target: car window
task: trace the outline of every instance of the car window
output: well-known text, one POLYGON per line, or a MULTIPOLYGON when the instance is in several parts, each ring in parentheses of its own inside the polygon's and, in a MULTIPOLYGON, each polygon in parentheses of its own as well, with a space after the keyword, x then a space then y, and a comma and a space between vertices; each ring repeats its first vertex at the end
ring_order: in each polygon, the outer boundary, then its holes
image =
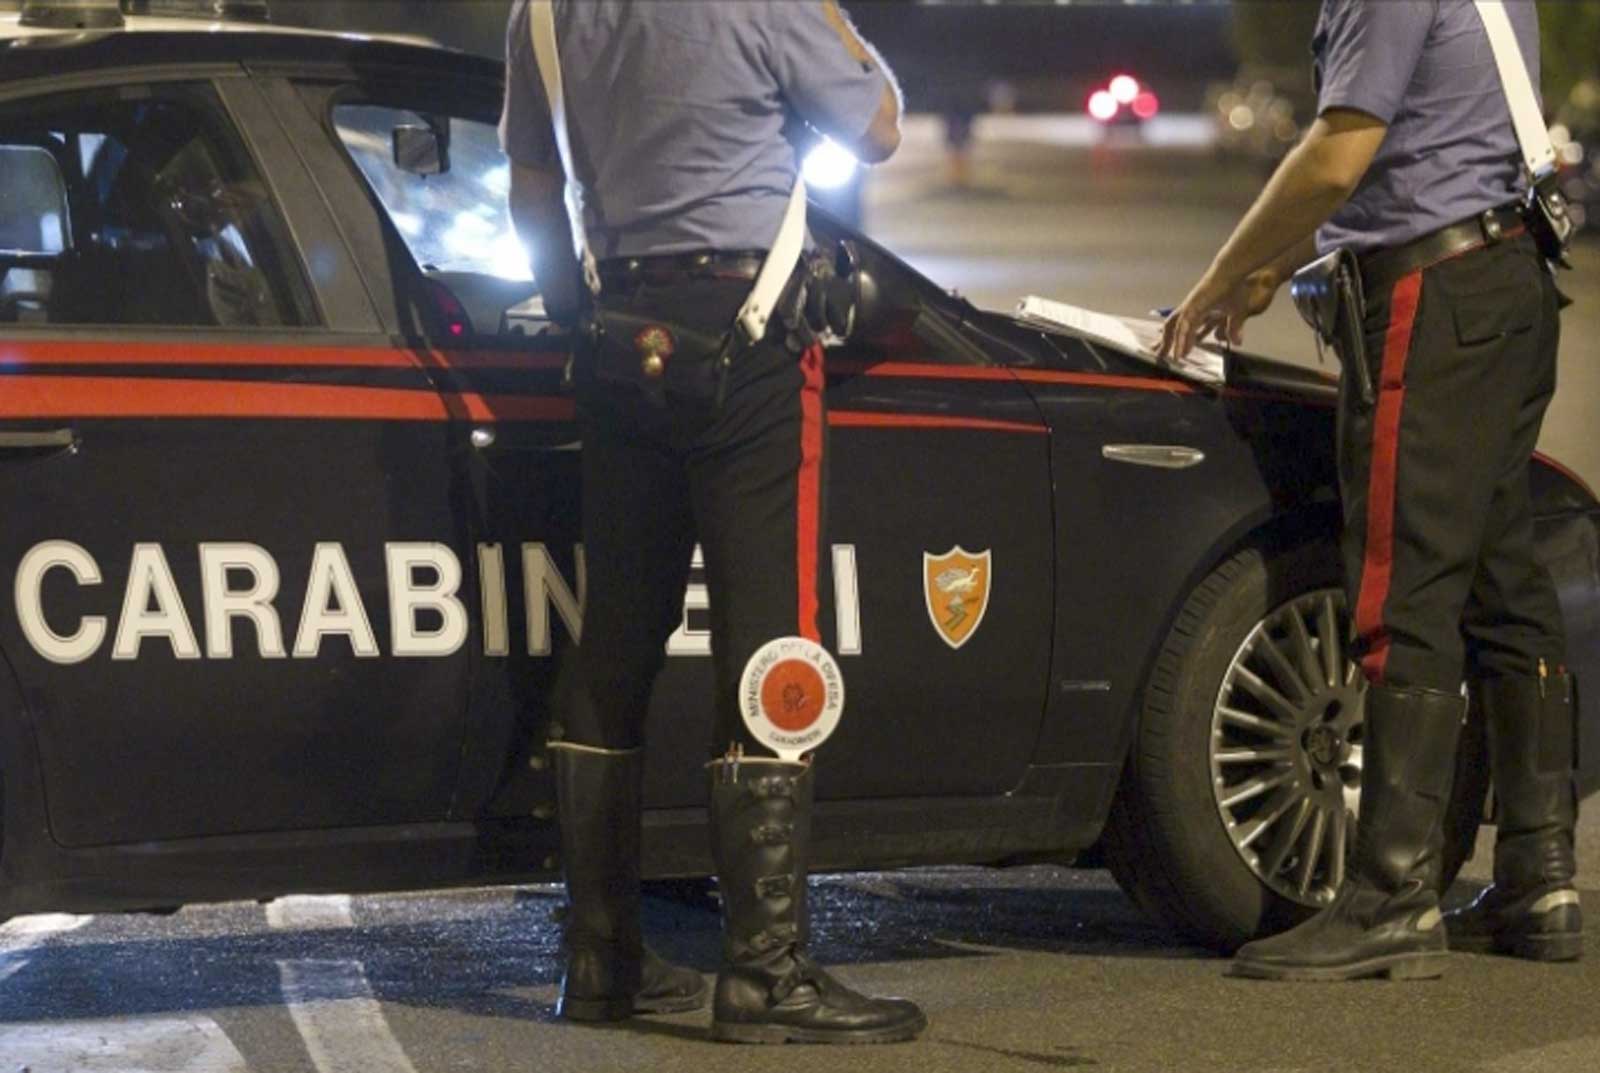
MULTIPOLYGON (((536 333, 543 314, 538 300, 526 301, 534 292, 529 261, 511 223, 508 205, 510 165, 500 147, 497 128, 487 117, 466 117, 378 103, 364 90, 361 98, 334 103, 331 113, 334 128, 423 273, 448 290, 450 299, 464 307, 474 334, 536 333), (395 155, 405 157, 404 136, 415 130, 431 130, 443 150, 442 170, 399 167, 395 155)), ((994 359, 944 311, 957 305, 934 285, 871 243, 859 242, 857 249, 875 284, 872 321, 848 346, 869 360, 987 365, 994 359)), ((853 232, 822 214, 812 213, 810 225, 814 240, 827 249, 853 232)))
POLYGON ((244 328, 298 327, 315 321, 309 294, 281 216, 237 131, 210 85, 185 83, 55 94, 0 105, 0 303, 0 322, 88 325, 151 325, 244 328))
POLYGON ((421 114, 400 108, 351 103, 335 105, 332 118, 340 137, 422 269, 427 272, 465 272, 520 282, 533 279, 528 258, 517 238, 509 216, 510 167, 493 124, 460 117, 421 114), (393 132, 406 127, 438 129, 448 147, 448 168, 437 174, 421 175, 402 170, 393 160, 393 132))
POLYGON ((54 157, 45 149, 31 146, 0 146, 0 197, 5 210, 0 215, 0 252, 17 256, 62 254, 67 245, 67 213, 65 180, 54 157))

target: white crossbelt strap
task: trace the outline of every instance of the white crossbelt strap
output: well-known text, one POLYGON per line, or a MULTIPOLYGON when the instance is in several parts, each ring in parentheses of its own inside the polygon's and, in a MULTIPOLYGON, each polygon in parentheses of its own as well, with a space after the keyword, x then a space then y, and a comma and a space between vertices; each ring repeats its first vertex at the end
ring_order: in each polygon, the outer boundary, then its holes
POLYGON ((757 277, 751 292, 738 314, 737 321, 743 328, 749 341, 759 341, 765 334, 768 322, 803 252, 806 230, 806 186, 797 169, 795 182, 780 230, 757 277))
POLYGON ((1543 177, 1556 168, 1556 155, 1519 45, 1502 0, 1475 0, 1475 5, 1486 30, 1512 117, 1519 144, 1529 173, 1536 178, 1543 177))
MULTIPOLYGON (((533 51, 547 96, 558 149, 567 179, 567 203, 577 253, 583 268, 585 282, 593 295, 600 295, 601 286, 596 259, 588 239, 581 186, 575 170, 569 135, 552 0, 529 0, 529 17, 533 51)), ((806 220, 806 188, 799 171, 780 230, 736 320, 751 341, 764 337, 767 324, 803 252, 806 220)))

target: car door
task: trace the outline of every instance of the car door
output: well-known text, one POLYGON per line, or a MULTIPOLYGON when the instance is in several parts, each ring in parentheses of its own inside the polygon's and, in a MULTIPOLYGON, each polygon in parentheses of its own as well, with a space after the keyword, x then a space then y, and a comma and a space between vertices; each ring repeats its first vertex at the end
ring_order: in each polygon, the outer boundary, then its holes
MULTIPOLYGON (((872 243, 855 243, 871 299, 854 336, 826 352, 828 429, 825 525, 831 547, 820 588, 822 640, 839 658, 846 694, 843 721, 822 752, 816 793, 822 800, 999 796, 1018 788, 1028 771, 1046 702, 1054 608, 1054 544, 1048 431, 1033 400, 983 338, 961 326, 958 303, 872 243)), ((704 588, 693 572, 683 627, 669 645, 669 659, 653 698, 649 767, 652 802, 681 807, 702 802, 710 688, 704 588)), ((827 246, 850 233, 814 211, 810 228, 817 243, 827 246)))
POLYGON ((45 195, 30 231, 43 237, 0 253, 1 289, 19 283, 0 309, 0 546, 16 613, 0 616, 0 645, 17 670, 36 742, 54 840, 71 848, 231 834, 426 822, 445 818, 455 789, 468 667, 461 574, 469 556, 464 525, 451 506, 454 471, 447 450, 450 407, 419 360, 374 313, 346 237, 355 223, 331 215, 257 88, 245 75, 192 77, 169 67, 157 78, 67 91, 21 86, 0 99, 0 145, 29 156, 35 177, 54 172, 60 212, 45 195))
POLYGON ((511 226, 508 209, 509 169, 495 130, 504 91, 488 64, 473 62, 444 75, 432 67, 405 75, 390 67, 349 79, 296 79, 279 103, 285 114, 326 135, 340 159, 326 169, 341 174, 384 217, 383 262, 390 266, 396 314, 414 311, 430 373, 461 405, 449 446, 460 472, 454 507, 469 532, 473 563, 462 592, 471 609, 470 657, 473 662, 461 786, 455 813, 464 818, 548 821, 553 813, 553 789, 543 755, 550 713, 549 695, 560 657, 581 629, 582 559, 578 521, 578 446, 573 400, 562 390, 566 342, 549 334, 524 253, 511 226), (426 164, 401 166, 394 150, 397 140, 421 135, 435 147, 426 164))
MULTIPOLYGON (((852 341, 827 353, 830 478, 828 527, 833 545, 832 624, 847 684, 847 712, 819 770, 819 795, 828 798, 998 795, 1018 788, 1029 766, 1047 698, 1054 605, 1054 528, 1048 431, 1030 395, 1002 365, 1004 350, 963 323, 961 304, 876 246, 858 240, 855 247, 872 296, 852 341)), ((817 217, 812 232, 824 243, 841 237, 834 224, 817 217)))
MULTIPOLYGON (((831 553, 822 587, 824 640, 841 655, 849 711, 821 769, 819 793, 830 798, 1002 794, 1018 786, 1028 765, 1044 708, 1052 620, 1052 515, 1047 431, 1027 391, 943 311, 955 304, 886 253, 863 249, 880 286, 876 325, 829 355, 831 553)), ((304 84, 299 95, 312 114, 334 130, 390 222, 408 267, 459 319, 434 326, 430 356, 445 377, 488 400, 472 442, 459 445, 473 471, 470 514, 479 561, 484 633, 478 640, 462 812, 509 818, 548 814, 552 798, 542 754, 551 716, 550 691, 562 653, 582 631, 583 557, 578 524, 577 431, 560 385, 566 346, 538 317, 525 256, 505 214, 509 169, 494 134, 501 88, 463 75, 418 83, 380 76, 345 85, 304 84), (449 151, 448 172, 415 176, 396 164, 395 140, 424 127, 449 151)), ((712 687, 706 589, 697 563, 652 703, 646 798, 654 809, 702 803, 712 687)), ((813 229, 827 241, 834 226, 818 218, 813 229)))

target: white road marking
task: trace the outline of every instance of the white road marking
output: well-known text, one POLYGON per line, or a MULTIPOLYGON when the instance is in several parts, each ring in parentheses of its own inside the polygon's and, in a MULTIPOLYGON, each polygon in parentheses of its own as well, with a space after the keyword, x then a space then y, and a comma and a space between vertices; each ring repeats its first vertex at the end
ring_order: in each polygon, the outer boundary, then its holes
POLYGON ((336 895, 332 896, 290 896, 277 899, 266 907, 266 918, 272 928, 281 930, 290 929, 298 930, 340 928, 354 926, 350 896, 336 895))
POLYGON ((41 914, 15 918, 0 925, 0 984, 15 975, 30 963, 30 959, 21 955, 52 936, 76 930, 88 924, 94 917, 66 914, 41 914))
POLYGON ((25 1069, 32 1073, 249 1073, 245 1059, 214 1020, 198 1015, 157 1019, 127 1019, 101 1022, 81 1021, 43 1025, 31 1024, 11 1026, 0 1025, 0 1053, 5 1056, 4 1070, 25 1069))
POLYGON ((374 997, 360 962, 307 960, 278 962, 284 997, 296 1026, 319 1073, 417 1073, 391 1033, 379 1003, 374 997))
POLYGON ((53 935, 72 931, 87 925, 94 917, 65 914, 40 914, 15 918, 0 925, 0 950, 18 950, 35 945, 43 939, 53 935))
MULTIPOLYGON (((392 1033, 359 961, 297 960, 278 962, 284 1001, 319 1073, 417 1073, 392 1033)), ((293 896, 276 899, 265 911, 270 927, 280 930, 345 929, 354 925, 351 897, 337 896, 293 896)))

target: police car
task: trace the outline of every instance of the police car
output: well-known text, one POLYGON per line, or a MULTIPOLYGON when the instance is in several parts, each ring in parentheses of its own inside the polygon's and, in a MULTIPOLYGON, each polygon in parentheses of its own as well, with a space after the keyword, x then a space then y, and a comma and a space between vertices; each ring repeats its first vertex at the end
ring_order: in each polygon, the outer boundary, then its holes
MULTIPOLYGON (((264 3, 51 2, 0 17, 0 568, 10 600, 0 605, 0 914, 163 908, 186 902, 549 879, 559 872, 547 698, 558 658, 581 632, 585 560, 578 539, 578 441, 561 337, 545 323, 505 211, 508 168, 496 145, 500 65, 415 41, 299 32, 264 21, 264 3)), ((832 555, 822 618, 848 684, 847 713, 819 768, 816 867, 840 869, 931 863, 1103 859, 1142 904, 1191 938, 1224 948, 1326 902, 1341 879, 1359 780, 1361 685, 1349 659, 1335 539, 1334 386, 1307 370, 1234 355, 1220 390, 1195 385, 1084 332, 975 309, 820 213, 814 233, 856 243, 863 303, 854 334, 828 353, 832 555)), ((708 872, 702 777, 710 677, 705 588, 696 572, 651 716, 646 865, 659 878, 708 872)), ((1540 553, 1558 581, 1576 673, 1600 681, 1600 505, 1554 461, 1532 465, 1540 553)), ((1474 806, 1454 837, 1458 862, 1477 824, 1474 806)), ((1586 750, 1585 788, 1600 784, 1600 750, 1586 750)), ((1460 792, 1472 807, 1484 799, 1481 771, 1460 792)))

